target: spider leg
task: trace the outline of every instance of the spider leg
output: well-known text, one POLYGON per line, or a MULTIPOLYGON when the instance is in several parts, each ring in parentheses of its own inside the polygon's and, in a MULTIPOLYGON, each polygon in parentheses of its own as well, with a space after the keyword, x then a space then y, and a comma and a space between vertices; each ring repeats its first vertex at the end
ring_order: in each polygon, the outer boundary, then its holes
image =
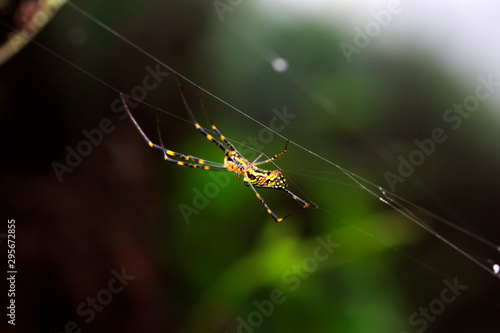
MULTIPOLYGON (((257 191, 249 179, 248 182, 248 183, 261 203, 267 211, 276 222, 281 222, 290 215, 286 215, 285 217, 279 218, 277 216, 269 207, 262 197, 261 196, 257 191)), ((245 171, 245 176, 248 180, 248 175, 245 171)))
POLYGON ((219 136, 222 141, 228 145, 231 150, 236 151, 238 151, 237 150, 233 144, 226 138, 214 124, 209 116, 204 104, 199 87, 195 86, 199 101, 203 111, 206 117, 215 133, 219 136))
POLYGON ((295 200, 300 203, 303 207, 304 208, 310 207, 314 208, 318 208, 320 207, 311 202, 308 202, 304 200, 297 196, 289 190, 286 188, 281 189, 295 200))
POLYGON ((163 142, 160 127, 159 110, 157 110, 156 115, 156 124, 158 137, 160 142, 161 150, 163 153, 165 159, 167 157, 163 142))
MULTIPOLYGON (((207 170, 212 170, 227 171, 227 169, 223 164, 204 160, 196 157, 175 152, 164 148, 161 138, 161 133, 158 126, 158 132, 160 136, 161 147, 154 143, 148 138, 132 115, 123 95, 125 94, 121 94, 121 99, 127 113, 129 117, 143 138, 148 144, 152 148, 156 149, 162 152, 166 161, 178 165, 207 170), (195 163, 188 163, 168 157, 170 156, 194 162, 195 163)), ((157 121, 158 124, 158 118, 157 121)))
POLYGON ((285 153, 286 153, 289 142, 289 140, 288 139, 283 150, 277 154, 275 155, 271 158, 261 162, 255 163, 256 161, 255 162, 251 164, 258 165, 268 163, 274 160, 280 156, 281 155, 285 153))
POLYGON ((257 157, 252 163, 249 164, 251 165, 253 165, 251 166, 255 165, 256 162, 261 158, 264 153, 262 153, 258 156, 257 157))
MULTIPOLYGON (((211 135, 207 133, 205 129, 200 126, 195 117, 189 105, 185 96, 182 84, 179 76, 175 74, 177 81, 179 90, 185 107, 190 117, 195 124, 196 129, 210 141, 217 145, 218 147, 226 153, 229 151, 223 144, 211 135)), ((232 148, 232 145, 229 146, 232 148)))
POLYGON ((157 127, 157 131, 161 147, 161 150, 164 154, 164 158, 167 159, 167 155, 174 156, 185 160, 189 160, 195 162, 199 164, 211 164, 211 166, 222 167, 223 167, 223 164, 204 160, 193 156, 187 155, 188 156, 173 151, 167 150, 164 147, 160 126, 159 112, 157 109, 157 117, 156 121, 157 127))

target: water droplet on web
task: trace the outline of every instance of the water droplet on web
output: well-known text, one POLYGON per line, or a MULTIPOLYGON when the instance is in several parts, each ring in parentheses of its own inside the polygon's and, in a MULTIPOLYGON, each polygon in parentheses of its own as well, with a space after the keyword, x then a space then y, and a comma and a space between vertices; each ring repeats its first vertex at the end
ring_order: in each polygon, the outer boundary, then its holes
POLYGON ((289 65, 288 64, 287 60, 284 60, 286 59, 279 57, 281 58, 276 58, 272 60, 272 65, 275 71, 279 72, 283 72, 287 70, 289 65))

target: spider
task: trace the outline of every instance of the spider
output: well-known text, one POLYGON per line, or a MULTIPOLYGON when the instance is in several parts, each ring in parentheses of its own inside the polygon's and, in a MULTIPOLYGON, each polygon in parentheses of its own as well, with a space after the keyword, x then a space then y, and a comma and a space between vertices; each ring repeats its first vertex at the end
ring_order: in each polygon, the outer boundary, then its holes
POLYGON ((287 189, 287 182, 282 173, 278 170, 264 170, 256 166, 274 161, 278 157, 286 152, 289 142, 288 139, 283 150, 269 159, 257 162, 262 157, 263 152, 251 163, 241 155, 235 147, 219 130, 213 123, 207 112, 201 96, 200 90, 196 85, 195 87, 201 107, 213 130, 217 135, 221 141, 215 138, 199 125, 187 101, 181 81, 179 76, 175 74, 179 91, 184 105, 190 117, 196 128, 200 133, 224 152, 224 163, 219 163, 205 160, 190 155, 186 155, 164 148, 162 137, 159 125, 159 111, 157 111, 157 129, 160 145, 153 143, 146 135, 132 115, 126 101, 124 93, 121 94, 121 99, 125 109, 132 122, 149 146, 162 152, 164 159, 168 162, 183 166, 207 170, 220 171, 228 171, 236 173, 238 180, 243 176, 243 184, 252 188, 255 194, 264 207, 276 222, 280 222, 287 218, 290 214, 280 218, 272 211, 255 188, 265 188, 282 190, 305 208, 310 207, 315 208, 319 208, 315 203, 305 201, 287 189))

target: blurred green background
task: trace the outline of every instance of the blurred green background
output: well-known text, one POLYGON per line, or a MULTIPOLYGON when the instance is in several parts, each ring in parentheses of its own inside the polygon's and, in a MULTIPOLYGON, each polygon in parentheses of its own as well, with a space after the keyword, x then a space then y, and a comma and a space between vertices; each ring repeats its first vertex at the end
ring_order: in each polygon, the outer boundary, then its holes
MULTIPOLYGON (((498 280, 361 188, 334 166, 293 144, 275 163, 288 177, 291 191, 318 204, 321 209, 303 209, 282 191, 260 190, 261 194, 278 216, 293 215, 281 224, 274 223, 252 192, 231 174, 185 169, 164 162, 160 153, 148 148, 129 120, 114 112, 119 94, 32 43, 0 67, 2 220, 16 218, 18 272, 18 332, 63 332, 69 321, 85 332, 497 332, 500 290, 498 280), (53 170, 54 161, 65 164, 68 146, 74 149, 86 138, 82 131, 97 129, 103 119, 109 119, 113 128, 70 173, 63 173, 61 183, 53 170), (89 321, 77 311, 80 304, 99 294, 121 268, 136 277, 89 321), (468 289, 430 320, 414 322, 424 316, 408 318, 440 297, 447 277, 450 282, 455 278, 468 289), (316 248, 327 241, 337 244, 332 253, 316 248)), ((397 172, 399 154, 406 157, 416 148, 414 141, 428 139, 435 128, 444 128, 448 138, 404 183, 397 183, 395 193, 498 244, 500 237, 497 209, 500 159, 498 93, 484 103, 454 131, 442 119, 444 111, 473 93, 480 76, 496 75, 494 64, 451 55, 453 40, 480 40, 493 57, 500 39, 462 35, 463 31, 477 32, 492 12, 482 5, 463 23, 468 29, 433 30, 435 17, 459 19, 457 8, 403 3, 404 10, 347 63, 339 44, 353 43, 354 27, 373 20, 369 13, 387 8, 387 2, 359 2, 346 9, 343 3, 294 8, 293 2, 209 1, 88 1, 74 3, 211 93, 247 114, 248 118, 205 92, 203 98, 211 117, 221 131, 252 161, 261 150, 269 157, 283 149, 285 139, 270 134, 250 117, 267 126, 275 124, 276 113, 285 110, 294 117, 278 133, 375 184, 388 188, 384 172, 397 172), (282 57, 289 65, 285 72, 276 71, 271 63, 282 57)), ((66 5, 36 37, 36 41, 128 95, 157 63, 66 5)), ((157 143, 154 105, 160 109, 163 141, 168 149, 222 163, 224 155, 190 125, 172 74, 162 81, 133 112, 144 131, 157 143)), ((466 236, 443 226, 426 213, 418 217, 477 258, 499 260, 496 255, 466 236)), ((20 8, 38 1, 1 1, 2 21, 19 26, 20 8)), ((184 81, 187 97, 200 122, 206 126, 193 86, 184 81)))

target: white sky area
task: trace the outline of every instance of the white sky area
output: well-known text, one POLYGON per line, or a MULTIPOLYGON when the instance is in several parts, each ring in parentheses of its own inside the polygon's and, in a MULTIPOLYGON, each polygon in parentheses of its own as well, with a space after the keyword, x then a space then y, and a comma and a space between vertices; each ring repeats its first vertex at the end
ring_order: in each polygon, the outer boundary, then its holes
MULTIPOLYGON (((460 76, 464 75, 473 80, 478 76, 492 74, 500 81, 500 0, 400 0, 401 12, 392 16, 389 24, 381 29, 380 34, 374 37, 368 47, 377 48, 382 52, 393 54, 408 47, 416 49, 421 53, 432 58, 446 69, 460 76)), ((329 25, 342 29, 346 33, 345 42, 353 44, 354 27, 364 28, 367 23, 374 20, 370 13, 386 9, 393 0, 268 0, 257 2, 264 10, 273 13, 283 12, 285 7, 301 16, 308 15, 329 25)))

